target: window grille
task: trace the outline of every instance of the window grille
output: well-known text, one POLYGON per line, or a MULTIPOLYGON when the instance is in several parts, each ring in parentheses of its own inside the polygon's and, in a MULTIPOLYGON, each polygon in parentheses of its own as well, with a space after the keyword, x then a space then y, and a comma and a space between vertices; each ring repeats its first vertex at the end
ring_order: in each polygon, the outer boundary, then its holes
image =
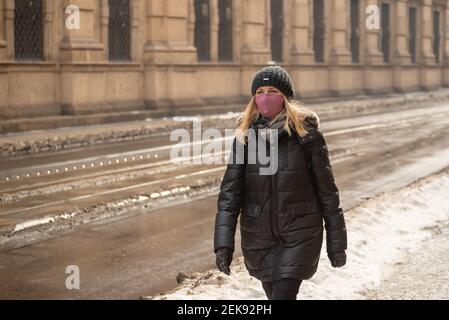
POLYGON ((43 5, 42 0, 15 0, 14 19, 14 44, 15 58, 18 60, 43 60, 43 5))
POLYGON ((233 30, 232 26, 233 22, 232 5, 232 0, 219 0, 219 15, 220 19, 219 26, 219 46, 218 51, 219 55, 218 59, 221 61, 233 61, 233 30))
POLYGON ((382 33, 381 46, 381 50, 383 54, 383 58, 385 63, 388 63, 390 60, 390 39, 391 35, 390 30, 390 5, 386 3, 382 3, 381 16, 382 33))
POLYGON ((350 41, 351 52, 352 58, 352 62, 354 63, 358 63, 359 61, 359 49, 360 45, 359 24, 359 0, 351 0, 350 7, 351 26, 350 41))
POLYGON ((325 30, 324 15, 324 0, 314 0, 313 5, 313 19, 314 27, 313 42, 313 46, 315 57, 315 62, 324 62, 324 34, 325 30))
POLYGON ((416 21, 417 15, 417 9, 414 7, 410 7, 409 10, 409 50, 411 57, 411 61, 416 64, 416 29, 417 19, 416 21))
POLYGON ((126 61, 131 59, 130 54, 131 35, 130 28, 130 5, 129 0, 109 0, 109 27, 108 31, 109 37, 109 59, 113 61, 126 61))
POLYGON ((194 42, 197 49, 199 61, 211 61, 210 44, 210 5, 209 0, 195 0, 195 33, 194 42))
POLYGON ((283 0, 271 0, 271 24, 272 28, 271 33, 271 44, 272 60, 278 62, 282 62, 283 36, 284 19, 283 10, 283 0))
POLYGON ((435 56, 435 60, 438 64, 440 61, 440 45, 441 41, 440 36, 440 12, 438 11, 434 11, 433 14, 433 51, 435 56))

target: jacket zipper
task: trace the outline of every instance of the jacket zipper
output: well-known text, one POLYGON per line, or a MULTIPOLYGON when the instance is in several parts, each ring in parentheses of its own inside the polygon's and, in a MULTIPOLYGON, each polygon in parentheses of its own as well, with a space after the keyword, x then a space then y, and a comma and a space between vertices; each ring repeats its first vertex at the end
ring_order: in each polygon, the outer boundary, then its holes
POLYGON ((277 186, 275 174, 272 174, 272 191, 273 199, 272 197, 273 203, 273 207, 271 211, 272 217, 272 224, 274 229, 275 229, 274 233, 276 238, 278 242, 276 246, 276 251, 273 262, 272 279, 273 281, 277 281, 278 270, 279 264, 279 256, 281 251, 279 249, 284 241, 281 235, 279 225, 279 218, 277 212, 277 186))
POLYGON ((277 186, 275 174, 272 174, 271 178, 272 180, 272 191, 271 193, 273 197, 272 200, 273 205, 271 209, 272 219, 272 224, 274 228, 274 234, 278 241, 280 243, 284 242, 280 232, 279 221, 278 215, 277 212, 277 186))
MULTIPOLYGON (((270 205, 271 222, 272 228, 272 232, 274 236, 278 241, 278 243, 280 243, 285 242, 280 233, 279 222, 278 216, 276 210, 277 212, 277 196, 276 191, 277 188, 275 175, 274 172, 271 176, 271 192, 270 192, 272 197, 270 197, 273 205, 270 205)), ((272 147, 270 143, 266 142, 270 151, 270 158, 271 156, 271 151, 272 153, 271 147, 272 147)), ((259 131, 256 136, 258 140, 259 137, 259 131)), ((258 145, 258 141, 256 140, 256 145, 258 145)))

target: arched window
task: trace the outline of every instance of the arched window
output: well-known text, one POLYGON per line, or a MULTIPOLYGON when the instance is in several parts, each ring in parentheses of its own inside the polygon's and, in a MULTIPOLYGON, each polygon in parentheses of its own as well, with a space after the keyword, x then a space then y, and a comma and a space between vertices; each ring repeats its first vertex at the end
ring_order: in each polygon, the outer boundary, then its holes
POLYGON ((14 44, 15 58, 19 60, 43 60, 44 57, 43 52, 43 5, 42 0, 15 0, 14 19, 14 44))
POLYGON ((131 59, 130 54, 131 35, 130 28, 130 5, 129 0, 109 0, 109 26, 108 30, 109 40, 109 59, 113 61, 125 61, 131 59))
POLYGON ((232 0, 219 0, 219 37, 218 46, 219 44, 218 53, 218 59, 221 61, 233 61, 233 30, 232 26, 233 22, 232 11, 232 0))
POLYGON ((271 35, 271 44, 272 60, 278 62, 282 62, 282 58, 283 52, 282 50, 283 46, 283 31, 284 25, 283 4, 283 0, 271 0, 271 28, 272 26, 271 35))
POLYGON ((324 11, 324 0, 314 0, 313 5, 313 25, 314 29, 313 40, 313 46, 315 58, 315 62, 324 62, 324 40, 325 33, 324 35, 325 30, 324 11))
POLYGON ((198 60, 203 61, 210 61, 211 57, 210 50, 210 5, 209 0, 195 0, 195 35, 194 40, 198 55, 198 60))

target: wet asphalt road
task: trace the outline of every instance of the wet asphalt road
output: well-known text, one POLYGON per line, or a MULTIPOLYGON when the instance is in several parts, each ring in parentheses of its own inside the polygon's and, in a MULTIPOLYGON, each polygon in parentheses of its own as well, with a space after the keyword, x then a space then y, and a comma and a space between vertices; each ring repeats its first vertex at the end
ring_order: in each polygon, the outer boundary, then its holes
MULTIPOLYGON (((109 298, 134 299, 167 290, 176 286, 176 275, 181 272, 203 271, 214 267, 214 256, 212 252, 213 224, 216 210, 217 194, 203 194, 201 199, 188 199, 183 203, 114 222, 83 226, 67 234, 55 234, 53 238, 34 243, 28 246, 0 253, 0 299, 43 298, 109 298), (68 265, 77 265, 80 269, 80 290, 66 290, 65 283, 67 275, 65 271, 68 265)), ((449 106, 439 106, 433 111, 428 108, 389 114, 366 116, 360 118, 325 122, 322 126, 331 152, 337 185, 340 189, 343 209, 348 209, 360 203, 365 198, 406 185, 419 178, 440 170, 449 164, 449 106)), ((238 235, 235 246, 239 247, 238 235)))

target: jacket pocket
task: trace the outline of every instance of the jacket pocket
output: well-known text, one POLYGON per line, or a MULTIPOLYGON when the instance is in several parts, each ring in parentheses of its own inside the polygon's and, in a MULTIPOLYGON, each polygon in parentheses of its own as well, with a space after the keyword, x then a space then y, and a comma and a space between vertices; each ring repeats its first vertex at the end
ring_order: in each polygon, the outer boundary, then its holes
POLYGON ((251 247, 261 239, 252 235, 254 233, 264 233, 268 232, 269 228, 269 222, 267 219, 268 215, 268 211, 264 210, 263 206, 259 205, 251 204, 243 208, 242 213, 240 217, 240 223, 241 231, 242 243, 249 247, 251 247))
POLYGON ((287 205, 287 214, 290 215, 300 216, 315 213, 319 213, 320 210, 318 205, 316 201, 305 201, 307 202, 292 203, 287 205))
POLYGON ((262 210, 262 206, 260 205, 253 204, 251 205, 250 205, 243 207, 242 211, 242 215, 244 215, 256 218, 260 216, 262 210))

